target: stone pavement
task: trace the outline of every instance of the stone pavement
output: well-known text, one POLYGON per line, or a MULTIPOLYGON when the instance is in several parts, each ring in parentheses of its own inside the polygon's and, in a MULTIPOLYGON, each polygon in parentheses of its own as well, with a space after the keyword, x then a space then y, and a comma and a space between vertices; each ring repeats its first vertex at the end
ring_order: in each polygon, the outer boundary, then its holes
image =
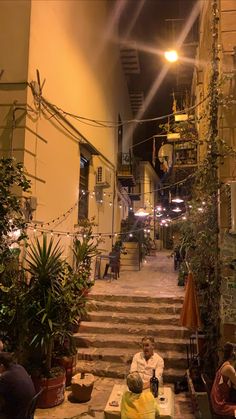
MULTIPOLYGON (((107 378, 99 378, 95 382, 91 400, 86 403, 72 403, 67 399, 70 394, 70 390, 67 390, 65 400, 62 404, 56 407, 48 409, 36 409, 35 419, 81 419, 79 418, 88 419, 104 419, 104 414, 103 412, 110 394, 112 388, 115 383, 124 383, 124 380, 107 378)), ((186 393, 175 395, 175 414, 174 419, 194 419, 191 409, 190 403, 186 393)))
POLYGON ((146 263, 143 263, 142 269, 139 271, 123 271, 121 267, 120 279, 116 280, 96 280, 95 285, 92 289, 90 295, 96 294, 115 295, 145 296, 156 297, 184 297, 184 291, 183 287, 177 287, 177 274, 174 270, 173 266, 174 266, 173 258, 170 257, 171 251, 162 251, 157 253, 156 256, 150 256, 146 258, 146 263))
MULTIPOLYGON (((168 257, 170 252, 157 252, 157 257, 149 257, 139 272, 121 271, 120 278, 110 282, 107 280, 97 280, 90 294, 91 298, 96 295, 137 296, 183 298, 184 294, 184 289, 177 286, 177 275, 173 268, 173 258, 168 257)), ((66 397, 64 402, 59 406, 49 409, 36 409, 35 419, 44 419, 48 418, 55 419, 92 419, 90 418, 101 419, 105 418, 103 412, 111 391, 112 387, 115 383, 124 383, 124 379, 103 377, 97 377, 95 382, 91 400, 86 403, 71 403, 67 398, 71 391, 66 391, 66 397)), ((193 419, 194 415, 191 412, 190 400, 185 392, 175 396, 175 419, 193 419)))

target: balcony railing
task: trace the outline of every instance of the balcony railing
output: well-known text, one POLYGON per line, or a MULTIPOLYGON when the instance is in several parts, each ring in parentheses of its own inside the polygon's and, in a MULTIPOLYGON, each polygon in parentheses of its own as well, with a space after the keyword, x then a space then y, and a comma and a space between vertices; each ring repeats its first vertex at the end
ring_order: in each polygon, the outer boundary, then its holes
POLYGON ((117 177, 121 184, 125 187, 131 187, 136 185, 136 180, 135 182, 136 174, 136 162, 131 153, 119 153, 118 156, 117 173, 117 177))

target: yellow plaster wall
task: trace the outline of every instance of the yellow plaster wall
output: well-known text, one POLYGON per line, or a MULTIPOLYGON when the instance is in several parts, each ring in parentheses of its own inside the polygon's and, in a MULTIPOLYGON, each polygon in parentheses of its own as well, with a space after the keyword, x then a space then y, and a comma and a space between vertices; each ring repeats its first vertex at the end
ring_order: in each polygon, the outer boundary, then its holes
MULTIPOLYGON (((41 85, 45 79, 42 94, 49 102, 70 113, 89 118, 113 121, 117 123, 119 113, 123 122, 132 118, 127 88, 120 62, 118 45, 116 41, 117 28, 115 24, 111 25, 109 17, 113 3, 105 0, 59 0, 15 1, 1 1, 1 40, 7 43, 3 54, 7 77, 13 82, 23 79, 29 82, 37 82, 36 70, 39 70, 41 85), (2 26, 6 30, 3 36, 2 26)), ((38 206, 33 220, 38 226, 60 217, 55 224, 46 224, 46 228, 66 232, 72 231, 77 221, 77 206, 66 216, 59 217, 77 202, 80 170, 79 132, 103 154, 107 160, 102 159, 102 164, 111 171, 111 184, 108 191, 112 196, 112 208, 108 201, 99 207, 95 200, 89 199, 89 217, 94 215, 99 225, 97 231, 107 234, 120 228, 121 211, 117 204, 117 199, 114 185, 117 160, 117 127, 107 128, 90 126, 68 117, 78 132, 73 131, 67 126, 59 126, 54 115, 47 112, 42 105, 36 104, 30 87, 23 93, 18 89, 11 88, 11 101, 21 98, 39 113, 28 112, 26 118, 21 117, 14 132, 15 152, 23 160, 27 172, 32 182, 32 195, 38 198, 38 206)), ((101 162, 101 158, 91 158, 89 190, 94 191, 96 169, 101 162)), ((123 152, 127 151, 132 140, 131 135, 123 144, 123 152)), ((108 236, 104 246, 108 251, 111 245, 111 240, 108 236)), ((9 127, 7 140, 9 148, 11 131, 9 127)), ((71 238, 63 238, 68 248, 71 238)), ((5 108, 2 118, 9 116, 5 108)), ((126 130, 126 125, 123 130, 125 139, 126 130)))

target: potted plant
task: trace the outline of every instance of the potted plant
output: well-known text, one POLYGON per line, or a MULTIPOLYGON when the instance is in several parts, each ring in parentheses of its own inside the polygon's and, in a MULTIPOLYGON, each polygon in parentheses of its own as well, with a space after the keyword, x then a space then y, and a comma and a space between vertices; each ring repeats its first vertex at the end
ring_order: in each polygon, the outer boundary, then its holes
POLYGON ((28 335, 30 346, 29 355, 32 377, 37 391, 44 387, 44 390, 39 400, 38 406, 43 408, 50 407, 60 404, 64 399, 65 377, 65 371, 59 368, 52 368, 52 359, 54 344, 56 340, 63 340, 68 334, 68 304, 65 291, 66 286, 63 274, 64 266, 61 258, 62 252, 58 242, 54 245, 52 237, 48 243, 46 235, 43 235, 42 245, 37 237, 35 244, 31 244, 30 248, 27 253, 27 261, 28 265, 27 270, 30 275, 30 283, 26 298, 26 302, 25 306, 27 315, 28 327, 28 335))
POLYGON ((76 373, 77 351, 73 334, 74 330, 78 323, 78 318, 79 318, 86 313, 86 299, 81 290, 80 282, 76 273, 75 273, 70 265, 64 262, 63 267, 63 278, 62 280, 65 304, 64 302, 64 315, 67 319, 67 333, 64 337, 60 336, 55 340, 54 345, 53 361, 54 365, 58 365, 64 368, 66 373, 66 386, 70 386, 72 377, 76 373))
POLYGON ((85 297, 94 283, 91 279, 92 259, 99 253, 98 246, 102 239, 97 237, 94 241, 93 231, 92 230, 94 225, 95 225, 93 220, 84 219, 80 221, 79 225, 80 229, 79 234, 81 238, 75 237, 72 250, 74 259, 74 273, 77 279, 78 288, 82 293, 85 297))

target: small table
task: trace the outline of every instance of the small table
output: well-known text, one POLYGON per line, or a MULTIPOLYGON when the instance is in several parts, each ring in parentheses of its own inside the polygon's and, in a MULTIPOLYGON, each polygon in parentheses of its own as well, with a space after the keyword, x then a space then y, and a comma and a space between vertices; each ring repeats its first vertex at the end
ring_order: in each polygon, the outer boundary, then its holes
MULTIPOLYGON (((116 419, 120 418, 121 408, 121 402, 123 394, 127 390, 127 386, 125 384, 121 385, 116 383, 113 387, 104 411, 104 419, 116 419), (111 405, 112 401, 113 403, 118 405, 111 405)), ((174 395, 172 389, 169 387, 164 386, 163 390, 163 394, 159 396, 157 400, 160 418, 165 419, 174 419, 174 395), (162 402, 158 399, 164 397, 165 401, 162 402)), ((146 391, 151 391, 147 389, 146 391)))
POLYGON ((102 276, 101 271, 101 266, 102 260, 105 260, 107 264, 108 263, 110 262, 110 256, 108 255, 101 254, 96 257, 95 266, 94 279, 101 279, 102 276))

